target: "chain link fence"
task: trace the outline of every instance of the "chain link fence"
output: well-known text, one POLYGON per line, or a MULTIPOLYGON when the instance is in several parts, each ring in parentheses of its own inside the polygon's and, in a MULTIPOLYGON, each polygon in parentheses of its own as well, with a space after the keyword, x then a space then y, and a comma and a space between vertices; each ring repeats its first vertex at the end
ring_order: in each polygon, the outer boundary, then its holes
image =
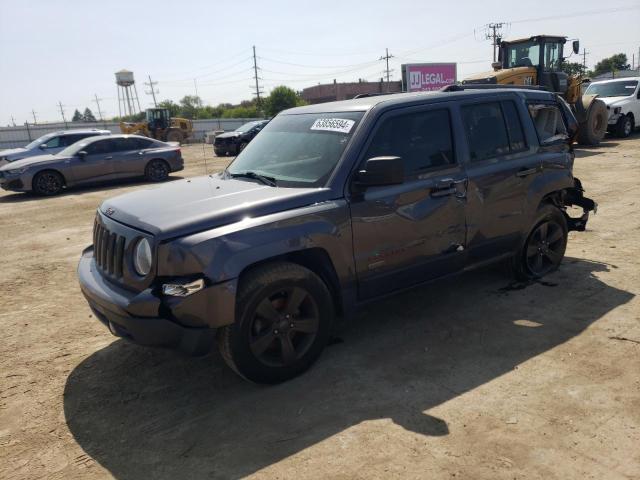
MULTIPOLYGON (((0 150, 12 148, 23 147, 32 141, 46 134, 63 130, 82 129, 89 129, 93 128, 110 130, 113 133, 120 133, 119 123, 115 122, 69 122, 65 123, 61 122, 59 123, 47 123, 39 124, 25 123, 24 125, 12 127, 0 127, 0 150)), ((192 143, 204 142, 207 132, 224 130, 225 131, 230 131, 234 130, 245 123, 261 119, 257 118, 241 119, 222 118, 220 119, 201 119, 193 121, 193 135, 187 142, 192 143)))

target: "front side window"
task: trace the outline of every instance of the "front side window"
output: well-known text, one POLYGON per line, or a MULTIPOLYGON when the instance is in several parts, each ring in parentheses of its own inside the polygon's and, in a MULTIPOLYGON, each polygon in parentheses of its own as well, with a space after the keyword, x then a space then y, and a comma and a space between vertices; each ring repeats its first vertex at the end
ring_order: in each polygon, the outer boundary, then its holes
POLYGON ((46 149, 54 148, 58 148, 64 146, 64 145, 61 141, 62 137, 58 136, 54 136, 46 140, 45 145, 46 143, 46 149))
POLYGON ((269 122, 228 167, 226 173, 232 175, 241 175, 249 172, 274 178, 278 186, 291 187, 316 187, 323 186, 329 178, 363 115, 363 112, 328 112, 324 113, 280 115, 269 122))
POLYGON ((406 176, 411 176, 432 168, 447 166, 454 163, 453 143, 448 110, 443 109, 395 116, 385 120, 377 131, 365 155, 365 159, 382 156, 394 156, 401 157, 404 163, 406 176))
POLYGON ((560 110, 556 105, 548 104, 529 104, 528 108, 535 125, 536 130, 539 138, 540 144, 547 144, 562 140, 565 141, 569 138, 562 114, 560 110))
POLYGON ((462 109, 462 116, 469 147, 471 162, 478 162, 510 153, 510 145, 507 130, 499 102, 486 103, 464 106, 462 109))
POLYGON ((539 65, 540 53, 540 47, 538 43, 534 42, 524 42, 507 46, 505 54, 506 56, 506 67, 509 68, 527 66, 525 67, 537 66, 539 65))
POLYGON ((112 140, 101 140, 93 142, 86 146, 85 151, 90 155, 104 154, 109 153, 113 151, 113 144, 112 140))

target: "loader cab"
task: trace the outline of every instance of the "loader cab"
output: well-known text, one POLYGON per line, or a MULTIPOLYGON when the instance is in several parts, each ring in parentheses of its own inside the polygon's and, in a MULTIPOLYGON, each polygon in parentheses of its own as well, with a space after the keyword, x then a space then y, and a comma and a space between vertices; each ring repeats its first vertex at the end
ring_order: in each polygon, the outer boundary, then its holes
POLYGON ((151 131, 154 131, 159 129, 164 130, 170 126, 170 113, 168 109, 158 108, 154 108, 152 109, 147 109, 146 114, 146 120, 148 124, 151 131))
MULTIPOLYGON (((561 94, 566 94, 568 87, 568 75, 561 70, 561 66, 564 59, 563 52, 567 37, 541 36, 536 36, 513 41, 504 41, 500 43, 499 59, 504 70, 519 67, 527 67, 535 69, 535 73, 531 78, 531 84, 544 86, 547 90, 561 94)), ((579 48, 577 42, 574 42, 574 51, 579 48)))

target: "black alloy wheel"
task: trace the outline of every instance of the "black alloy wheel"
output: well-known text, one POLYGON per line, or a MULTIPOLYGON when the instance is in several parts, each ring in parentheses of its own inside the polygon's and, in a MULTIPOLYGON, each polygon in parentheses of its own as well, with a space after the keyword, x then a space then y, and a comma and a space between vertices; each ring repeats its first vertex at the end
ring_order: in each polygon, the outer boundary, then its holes
POLYGON ((168 166, 165 161, 161 160, 152 160, 147 166, 145 170, 145 175, 147 179, 154 182, 158 182, 166 180, 169 174, 169 170, 168 166))
POLYGON ((563 258, 566 245, 566 236, 562 226, 552 220, 545 220, 537 226, 530 236, 527 244, 526 253, 526 265, 529 272, 535 277, 541 277, 556 269, 560 264, 563 258))
POLYGON ((292 365, 303 357, 313 343, 318 333, 320 317, 318 307, 312 296, 303 287, 291 287, 264 298, 257 306, 251 323, 249 343, 252 352, 260 362, 266 365, 279 367, 292 365))
POLYGON ((32 184, 33 191, 39 195, 49 196, 58 194, 62 189, 65 182, 59 173, 52 171, 45 171, 37 174, 33 180, 33 186, 32 184))

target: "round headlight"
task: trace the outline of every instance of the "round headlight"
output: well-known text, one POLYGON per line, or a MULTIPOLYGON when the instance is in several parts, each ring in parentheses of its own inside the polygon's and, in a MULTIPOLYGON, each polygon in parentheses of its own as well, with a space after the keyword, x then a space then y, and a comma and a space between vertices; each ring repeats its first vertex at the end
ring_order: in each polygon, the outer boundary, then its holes
POLYGON ((144 276, 148 275, 151 269, 152 259, 152 253, 151 246, 149 242, 146 238, 141 238, 137 243, 134 250, 133 255, 133 259, 134 267, 136 271, 139 275, 144 276))

